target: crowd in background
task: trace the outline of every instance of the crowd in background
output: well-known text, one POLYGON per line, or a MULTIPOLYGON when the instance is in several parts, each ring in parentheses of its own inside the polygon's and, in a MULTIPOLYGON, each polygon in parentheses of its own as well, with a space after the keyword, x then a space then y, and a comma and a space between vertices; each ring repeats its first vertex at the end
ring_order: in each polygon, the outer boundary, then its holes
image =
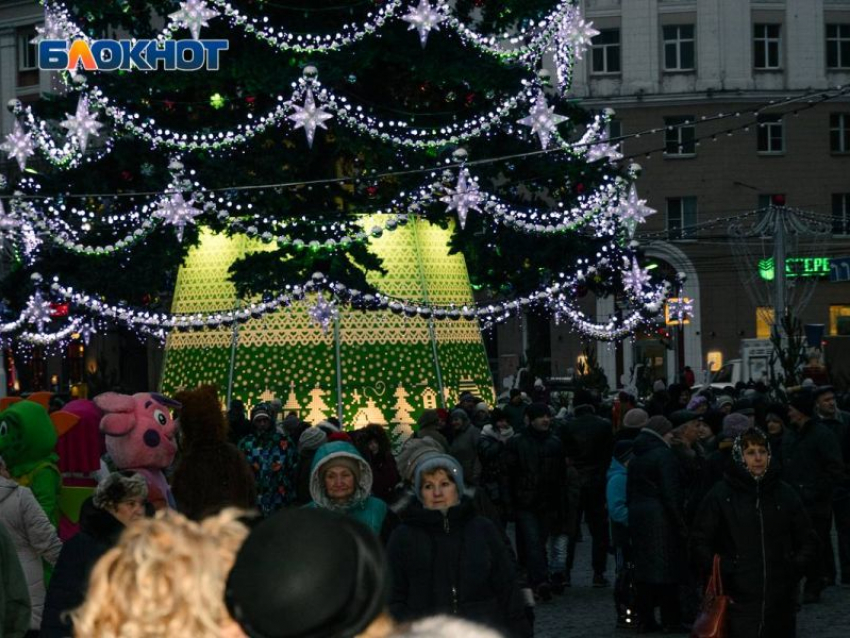
MULTIPOLYGON (((0 555, 3 566, 0 626, 6 636, 343 636, 440 635, 423 618, 448 615, 476 623, 481 636, 532 637, 536 605, 564 595, 572 584, 577 542, 591 543, 592 587, 612 587, 617 627, 639 633, 686 633, 699 611, 701 592, 716 557, 732 599, 731 637, 794 637, 798 604, 816 603, 825 587, 850 584, 850 414, 840 409, 833 387, 809 385, 792 389, 779 401, 758 384, 715 391, 659 382, 643 401, 623 391, 611 402, 586 389, 556 393, 539 383, 528 393, 513 388, 493 407, 467 392, 454 408, 422 411, 410 439, 394 442, 380 424, 352 430, 333 418, 310 424, 272 402, 255 405, 248 415, 237 400, 223 416, 215 388, 201 388, 178 397, 178 453, 167 473, 174 503, 152 519, 148 484, 138 473, 103 471, 94 494, 81 505, 78 533, 61 543, 54 526, 26 489, 0 470, 0 555), (168 602, 140 590, 157 584, 166 581, 168 602), (203 588, 191 583, 203 569, 211 574, 203 588), (831 541, 834 524, 838 543, 837 565, 831 541), (321 595, 322 605, 311 605, 312 595, 321 595)), ((452 624, 442 617, 439 631, 452 624)))

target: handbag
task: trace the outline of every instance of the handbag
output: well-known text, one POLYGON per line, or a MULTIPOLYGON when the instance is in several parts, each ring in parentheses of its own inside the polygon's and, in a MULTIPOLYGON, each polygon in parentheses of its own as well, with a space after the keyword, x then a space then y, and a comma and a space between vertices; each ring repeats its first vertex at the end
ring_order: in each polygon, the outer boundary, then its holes
POLYGON ((714 554, 712 574, 707 585, 701 609, 692 627, 690 638, 726 638, 728 634, 728 608, 731 603, 730 597, 724 594, 720 568, 720 555, 714 554))

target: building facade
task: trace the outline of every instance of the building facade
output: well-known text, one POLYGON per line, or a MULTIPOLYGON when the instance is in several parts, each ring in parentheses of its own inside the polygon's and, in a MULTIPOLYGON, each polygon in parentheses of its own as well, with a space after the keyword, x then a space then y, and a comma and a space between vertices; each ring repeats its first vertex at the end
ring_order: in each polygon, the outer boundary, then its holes
MULTIPOLYGON (((657 211, 637 233, 649 262, 687 275, 681 294, 691 300, 692 314, 689 324, 671 329, 663 323, 619 345, 600 345, 597 352, 611 385, 622 380, 637 362, 650 365, 654 376, 673 380, 686 364, 699 374, 738 356, 742 338, 768 337, 770 316, 746 287, 774 286, 757 278, 745 285, 729 239, 729 223, 757 219, 756 210, 772 205, 802 209, 808 219, 829 225, 831 237, 800 247, 800 255, 788 254, 788 286, 802 285, 804 274, 815 290, 799 317, 803 323, 825 324, 826 335, 845 331, 842 316, 850 313, 850 284, 829 281, 829 263, 850 255, 850 98, 836 89, 850 82, 850 0, 582 0, 582 11, 600 32, 589 51, 575 66, 572 91, 588 109, 614 108, 611 137, 623 136, 622 153, 642 167, 637 192, 657 211), (803 263, 801 257, 821 258, 803 263)), ((582 347, 567 329, 552 325, 549 334, 552 374, 558 376, 574 365, 582 347)), ((531 325, 502 327, 498 336, 500 354, 520 351, 531 325)), ((766 260, 772 256, 773 236, 766 236, 748 246, 766 260)), ((596 300, 596 318, 605 319, 616 311, 616 298, 596 300)))

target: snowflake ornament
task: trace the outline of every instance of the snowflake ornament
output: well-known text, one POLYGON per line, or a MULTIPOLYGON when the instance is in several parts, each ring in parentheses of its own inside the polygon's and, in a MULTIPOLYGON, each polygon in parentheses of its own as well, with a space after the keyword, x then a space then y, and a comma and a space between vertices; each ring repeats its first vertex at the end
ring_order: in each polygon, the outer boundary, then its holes
POLYGON ((193 207, 194 201, 191 197, 187 202, 181 192, 177 192, 167 196, 161 203, 159 207, 153 214, 154 217, 160 219, 165 223, 175 227, 178 240, 182 242, 185 227, 190 224, 195 224, 195 218, 203 214, 204 210, 193 207))
POLYGON ((542 91, 540 91, 527 117, 520 119, 517 123, 531 128, 531 132, 538 135, 542 146, 544 150, 547 148, 552 135, 556 133, 558 125, 569 118, 554 113, 554 107, 549 107, 544 95, 542 91))
POLYGON ((198 40, 200 35, 200 31, 202 27, 209 27, 208 20, 221 14, 217 10, 210 8, 204 0, 187 0, 180 3, 180 10, 168 15, 173 21, 178 23, 189 30, 194 40, 198 40))
POLYGON ((73 136, 77 141, 82 152, 86 152, 88 139, 90 135, 96 137, 100 136, 99 130, 105 125, 97 121, 96 116, 89 111, 89 104, 87 96, 81 96, 78 103, 75 115, 66 114, 67 119, 59 125, 68 130, 70 136, 73 136))
POLYGON ((317 295, 315 304, 308 309, 308 314, 311 320, 319 326, 324 334, 327 334, 330 327, 336 318, 338 312, 334 302, 326 300, 320 291, 317 295))
POLYGON ((16 121, 12 133, 6 136, 6 141, 0 145, 0 150, 7 152, 9 160, 13 158, 17 161, 21 171, 25 170, 27 159, 35 153, 33 141, 30 133, 24 130, 19 121, 16 121))
POLYGON ((460 171, 456 185, 454 189, 446 189, 446 195, 439 200, 448 205, 446 212, 456 211, 461 228, 465 228, 465 224, 468 212, 474 210, 481 212, 480 205, 483 200, 477 181, 471 177, 467 169, 465 168, 460 171))
POLYGON ((650 283, 651 279, 648 271, 640 266, 636 258, 632 257, 631 262, 624 256, 624 261, 625 269, 622 274, 622 281, 624 288, 635 296, 640 296, 645 286, 650 283))
POLYGON ((616 209, 618 215, 625 225, 629 233, 629 237, 633 238, 637 225, 645 223, 646 218, 656 213, 656 210, 646 206, 646 200, 639 199, 635 185, 632 184, 627 197, 621 200, 616 209))
POLYGON ((332 114, 325 111, 316 105, 313 95, 312 90, 308 88, 305 98, 303 107, 296 105, 292 105, 295 112, 287 118, 295 122, 294 129, 303 128, 306 134, 309 148, 312 148, 314 137, 317 127, 327 130, 327 126, 323 123, 327 120, 334 118, 332 114))
POLYGON ((402 19, 410 24, 408 30, 417 30, 419 34, 421 46, 426 47, 428 36, 431 30, 439 30, 439 24, 447 18, 442 11, 432 6, 428 0, 420 0, 416 7, 411 7, 409 12, 402 19))

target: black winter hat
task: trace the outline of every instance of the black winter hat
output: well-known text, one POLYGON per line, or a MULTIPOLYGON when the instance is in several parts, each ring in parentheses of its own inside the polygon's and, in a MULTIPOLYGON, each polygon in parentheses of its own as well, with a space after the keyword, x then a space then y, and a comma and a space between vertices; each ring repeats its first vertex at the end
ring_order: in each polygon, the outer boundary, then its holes
POLYGON ((811 417, 814 412, 815 399, 813 393, 807 389, 803 389, 791 394, 788 398, 788 404, 795 409, 805 415, 811 417))
POLYGON ((530 421, 543 416, 550 416, 550 411, 547 405, 541 402, 536 402, 528 405, 525 410, 525 415, 530 421))
POLYGON ((295 509, 278 512, 253 529, 238 553, 226 585, 225 599, 231 615, 251 638, 350 638, 362 632, 378 615, 386 604, 388 578, 383 550, 377 536, 363 524, 351 518, 319 509, 295 509))

